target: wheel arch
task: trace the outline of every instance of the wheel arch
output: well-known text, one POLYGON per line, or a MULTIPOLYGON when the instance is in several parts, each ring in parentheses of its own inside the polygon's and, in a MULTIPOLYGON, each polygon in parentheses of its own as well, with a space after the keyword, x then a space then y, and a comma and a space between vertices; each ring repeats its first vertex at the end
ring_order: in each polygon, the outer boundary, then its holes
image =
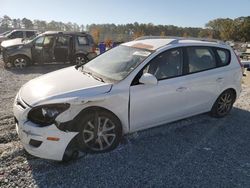
POLYGON ((59 125, 59 129, 65 131, 77 131, 77 127, 75 123, 79 121, 79 119, 84 118, 87 114, 94 113, 97 111, 104 111, 110 114, 116 118, 119 122, 121 126, 122 130, 122 135, 124 132, 122 122, 118 116, 113 112, 110 110, 109 110, 106 108, 98 106, 90 106, 81 110, 74 118, 74 119, 69 122, 66 122, 59 125))
POLYGON ((74 58, 76 58, 78 56, 83 56, 88 59, 88 53, 80 52, 78 52, 74 54, 74 58))
POLYGON ((28 55, 24 54, 16 54, 11 57, 11 61, 12 61, 17 57, 22 56, 20 57, 24 57, 28 59, 29 63, 32 61, 30 57, 28 55))

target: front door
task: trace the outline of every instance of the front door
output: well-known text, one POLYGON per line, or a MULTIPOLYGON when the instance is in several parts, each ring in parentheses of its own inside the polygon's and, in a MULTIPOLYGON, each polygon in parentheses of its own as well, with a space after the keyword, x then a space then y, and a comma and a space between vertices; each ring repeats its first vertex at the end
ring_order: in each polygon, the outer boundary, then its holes
POLYGON ((53 61, 54 55, 53 48, 54 50, 54 36, 50 35, 46 36, 42 36, 36 39, 36 40, 33 45, 32 50, 32 57, 34 62, 41 63, 48 63, 52 61, 53 61))
POLYGON ((42 37, 38 37, 34 42, 31 50, 32 55, 32 59, 34 62, 41 63, 43 60, 43 42, 45 37, 44 36, 40 36, 42 37))
POLYGON ((188 100, 189 91, 186 85, 186 79, 182 76, 183 72, 183 52, 181 48, 175 48, 162 53, 154 58, 142 71, 145 73, 149 73, 154 75, 158 79, 158 84, 154 85, 133 84, 130 88, 130 127, 131 131, 134 131, 147 128, 152 127, 159 124, 172 121, 178 119, 186 114, 188 110, 187 100, 188 100))

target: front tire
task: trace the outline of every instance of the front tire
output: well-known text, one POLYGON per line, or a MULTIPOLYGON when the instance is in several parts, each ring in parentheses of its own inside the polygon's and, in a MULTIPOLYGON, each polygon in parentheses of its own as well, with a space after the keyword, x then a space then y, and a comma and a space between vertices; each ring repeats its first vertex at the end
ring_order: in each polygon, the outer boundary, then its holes
POLYGON ((20 55, 16 55, 18 56, 13 57, 12 61, 12 65, 17 68, 20 68, 21 69, 28 66, 29 64, 29 59, 27 57, 20 55))
POLYGON ((85 151, 92 153, 100 153, 110 151, 114 149, 119 145, 122 135, 122 127, 119 119, 115 116, 109 112, 103 111, 95 111, 94 113, 88 114, 81 120, 78 126, 79 133, 78 138, 78 146, 85 151))
POLYGON ((220 95, 214 104, 211 111, 210 115, 217 118, 221 118, 227 115, 231 110, 236 98, 235 93, 231 90, 226 90, 220 95))

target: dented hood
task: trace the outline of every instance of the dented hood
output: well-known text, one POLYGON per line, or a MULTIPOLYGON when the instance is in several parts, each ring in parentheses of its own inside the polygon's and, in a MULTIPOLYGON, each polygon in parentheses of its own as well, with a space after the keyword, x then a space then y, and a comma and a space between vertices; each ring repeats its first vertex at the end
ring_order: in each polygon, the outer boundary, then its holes
POLYGON ((42 102, 49 100, 58 100, 66 98, 76 98, 81 97, 81 98, 94 96, 105 93, 109 92, 111 90, 112 84, 108 83, 104 83, 95 79, 92 77, 84 74, 80 71, 76 70, 75 67, 65 68, 60 70, 49 73, 32 80, 25 84, 20 90, 19 95, 22 99, 26 103, 31 106, 34 106, 42 102))

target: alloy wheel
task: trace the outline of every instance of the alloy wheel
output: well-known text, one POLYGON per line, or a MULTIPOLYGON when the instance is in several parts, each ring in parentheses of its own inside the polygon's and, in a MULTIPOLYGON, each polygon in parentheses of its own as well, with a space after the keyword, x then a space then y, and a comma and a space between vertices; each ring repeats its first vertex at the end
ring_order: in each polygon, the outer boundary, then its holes
POLYGON ((75 60, 76 65, 83 64, 87 62, 85 58, 81 56, 77 56, 75 60))
POLYGON ((83 140, 86 146, 90 149, 94 151, 102 151, 107 149, 111 147, 114 142, 116 138, 115 125, 109 118, 105 117, 96 116, 96 117, 88 121, 87 120, 87 124, 83 130, 83 140))
POLYGON ((231 93, 229 92, 227 92, 222 95, 221 96, 219 99, 217 107, 217 113, 222 116, 226 114, 230 111, 234 101, 233 102, 233 97, 231 93))
POLYGON ((15 59, 13 63, 15 67, 20 68, 26 67, 27 65, 27 60, 21 57, 19 57, 15 59))

